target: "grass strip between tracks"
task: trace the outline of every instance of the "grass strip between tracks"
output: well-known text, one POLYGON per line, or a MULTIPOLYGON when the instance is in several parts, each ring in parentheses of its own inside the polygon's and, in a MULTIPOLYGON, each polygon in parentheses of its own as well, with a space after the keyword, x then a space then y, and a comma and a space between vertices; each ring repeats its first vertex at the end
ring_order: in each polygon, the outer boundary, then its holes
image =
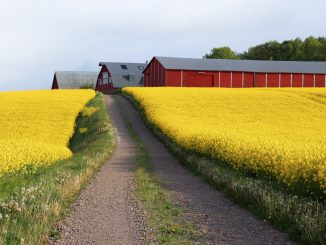
POLYGON ((161 243, 174 244, 194 244, 197 239, 198 241, 198 233, 192 224, 188 222, 184 219, 184 212, 182 208, 175 205, 172 202, 170 194, 164 186, 164 181, 154 173, 153 165, 148 152, 139 136, 124 114, 123 116, 125 124, 129 133, 136 144, 136 168, 135 172, 136 192, 138 199, 141 201, 150 231, 150 235, 155 242, 161 244, 161 243))

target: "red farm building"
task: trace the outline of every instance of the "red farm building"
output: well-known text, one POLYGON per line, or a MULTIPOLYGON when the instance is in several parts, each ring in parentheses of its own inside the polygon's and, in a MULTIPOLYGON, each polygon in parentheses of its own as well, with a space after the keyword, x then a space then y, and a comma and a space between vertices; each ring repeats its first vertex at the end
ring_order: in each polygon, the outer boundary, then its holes
POLYGON ((117 89, 124 87, 128 87, 143 86, 143 71, 146 65, 145 63, 132 63, 110 62, 102 62, 98 65, 102 67, 97 79, 96 88, 94 88, 98 91, 105 92, 112 90, 117 89))
POLYGON ((221 87, 236 88, 259 87, 326 87, 326 62, 281 61, 236 60, 220 59, 206 59, 159 57, 154 57, 146 67, 144 71, 144 86, 161 86, 194 87, 221 87))

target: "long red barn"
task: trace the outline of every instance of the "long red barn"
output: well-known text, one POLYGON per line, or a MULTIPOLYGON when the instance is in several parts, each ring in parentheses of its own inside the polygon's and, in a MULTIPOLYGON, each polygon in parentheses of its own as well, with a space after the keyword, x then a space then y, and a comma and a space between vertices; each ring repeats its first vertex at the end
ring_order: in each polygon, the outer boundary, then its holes
POLYGON ((154 57, 146 67, 144 71, 144 86, 166 86, 189 87, 222 87, 235 88, 258 87, 326 87, 326 62, 294 61, 269 61, 247 60, 211 59, 178 58, 165 57, 154 57))

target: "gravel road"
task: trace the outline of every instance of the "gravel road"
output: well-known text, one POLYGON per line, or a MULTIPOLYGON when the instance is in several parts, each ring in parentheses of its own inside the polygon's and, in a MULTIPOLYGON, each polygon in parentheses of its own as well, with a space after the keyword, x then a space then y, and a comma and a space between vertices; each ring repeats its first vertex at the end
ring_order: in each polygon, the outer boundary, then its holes
POLYGON ((174 201, 186 209, 188 220, 192 221, 200 231, 204 240, 209 244, 293 244, 295 242, 290 241, 286 235, 274 229, 267 223, 257 219, 248 211, 235 204, 220 193, 205 183, 198 177, 193 175, 190 171, 183 167, 153 135, 145 125, 137 112, 129 102, 121 96, 116 95, 111 97, 119 103, 124 113, 135 129, 144 143, 149 152, 157 174, 162 177, 172 195, 174 201))
POLYGON ((126 129, 119 109, 116 104, 116 100, 111 97, 105 97, 107 102, 113 126, 117 129, 117 146, 113 156, 108 163, 103 166, 101 170, 81 194, 77 201, 73 206, 72 210, 61 230, 61 239, 55 242, 55 244, 125 244, 142 244, 146 243, 146 234, 143 233, 146 227, 143 220, 141 209, 134 197, 134 182, 135 146, 126 129))
POLYGON ((186 218, 194 224, 200 232, 203 240, 208 244, 277 244, 293 244, 286 235, 274 229, 266 223, 256 218, 246 210, 238 206, 183 167, 151 133, 146 127, 137 112, 127 100, 119 95, 108 95, 106 99, 113 125, 116 129, 118 137, 117 148, 111 160, 104 166, 91 183, 81 194, 74 206, 61 231, 61 239, 55 244, 149 244, 146 234, 146 225, 139 205, 133 196, 134 189, 133 174, 135 159, 135 145, 128 134, 123 122, 121 113, 123 113, 139 135, 148 151, 155 168, 155 173, 162 177, 172 195, 173 201, 184 208, 186 212, 186 218))

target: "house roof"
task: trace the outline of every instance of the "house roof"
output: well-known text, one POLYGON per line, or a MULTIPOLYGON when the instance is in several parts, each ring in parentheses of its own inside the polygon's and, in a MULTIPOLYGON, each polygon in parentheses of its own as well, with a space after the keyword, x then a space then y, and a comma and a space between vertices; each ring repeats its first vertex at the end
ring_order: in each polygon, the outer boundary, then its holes
POLYGON ((111 75, 131 75, 129 74, 136 75, 142 75, 142 73, 146 65, 145 63, 135 63, 117 62, 101 62, 100 61, 99 66, 106 66, 109 71, 111 75), (125 68, 127 69, 123 69, 123 67, 125 68))
POLYGON ((94 89, 97 81, 98 73, 99 72, 79 71, 55 71, 55 76, 57 80, 58 86, 61 89, 76 89, 86 85, 91 85, 94 89))
POLYGON ((142 73, 146 66, 146 63, 138 63, 116 62, 101 62, 100 61, 99 66, 106 66, 106 67, 110 73, 112 79, 112 83, 114 87, 119 87, 119 88, 123 87, 134 86, 143 86, 143 75, 142 73))
POLYGON ((239 71, 256 72, 279 73, 305 73, 326 74, 326 62, 298 61, 279 61, 245 60, 217 59, 193 58, 158 57, 157 56, 153 58, 155 58, 160 62, 165 69, 184 70, 211 71, 239 71))

